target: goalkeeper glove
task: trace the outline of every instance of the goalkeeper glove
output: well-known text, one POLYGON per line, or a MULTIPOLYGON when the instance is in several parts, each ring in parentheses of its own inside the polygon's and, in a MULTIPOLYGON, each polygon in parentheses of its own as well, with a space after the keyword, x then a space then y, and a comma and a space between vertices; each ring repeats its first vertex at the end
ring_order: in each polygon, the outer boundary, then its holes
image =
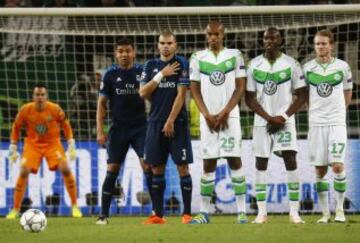
POLYGON ((11 143, 9 147, 9 152, 8 157, 11 163, 16 163, 17 159, 19 158, 19 154, 17 150, 17 145, 12 143, 11 143))
POLYGON ((76 159, 76 147, 75 140, 73 139, 69 139, 68 141, 68 145, 67 154, 70 161, 75 161, 76 159))

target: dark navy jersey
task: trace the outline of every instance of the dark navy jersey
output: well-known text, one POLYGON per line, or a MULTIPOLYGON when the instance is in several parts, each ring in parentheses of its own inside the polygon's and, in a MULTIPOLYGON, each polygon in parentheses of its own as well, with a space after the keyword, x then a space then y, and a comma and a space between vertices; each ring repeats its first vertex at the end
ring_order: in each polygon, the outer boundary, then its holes
POLYGON ((100 87, 99 95, 104 95, 109 99, 110 103, 110 109, 112 122, 116 124, 119 123, 131 123, 137 121, 146 121, 145 106, 144 100, 140 97, 138 92, 140 83, 141 74, 143 67, 141 64, 136 64, 130 69, 123 69, 118 65, 114 64, 104 73, 100 87))
MULTIPOLYGON (((150 60, 145 63, 141 77, 141 82, 143 85, 151 81, 155 75, 163 69, 167 65, 176 62, 180 63, 180 69, 178 70, 176 75, 169 76, 163 78, 151 96, 151 108, 149 117, 149 121, 166 121, 171 111, 174 102, 177 95, 177 87, 181 85, 189 86, 189 77, 188 73, 189 67, 188 61, 183 57, 176 55, 168 62, 161 61, 160 59, 154 59, 150 60)), ((181 110, 176 119, 176 121, 180 121, 187 120, 187 115, 185 107, 185 103, 181 110)))

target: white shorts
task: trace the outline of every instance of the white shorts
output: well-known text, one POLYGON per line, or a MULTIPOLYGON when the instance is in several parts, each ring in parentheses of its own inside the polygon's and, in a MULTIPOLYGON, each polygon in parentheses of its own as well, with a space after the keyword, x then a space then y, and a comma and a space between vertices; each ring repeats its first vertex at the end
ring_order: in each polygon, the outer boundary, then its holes
POLYGON ((271 156, 271 153, 275 153, 281 156, 281 151, 297 151, 297 144, 296 129, 294 124, 286 124, 284 128, 272 135, 269 134, 265 126, 253 126, 253 148, 255 157, 268 158, 271 156))
POLYGON ((239 118, 229 118, 228 123, 229 127, 225 130, 211 133, 205 120, 200 122, 200 136, 202 155, 202 159, 211 159, 229 157, 240 157, 241 153, 241 129, 240 122, 239 118))
POLYGON ((347 133, 346 126, 319 126, 315 127, 309 127, 308 137, 309 149, 309 159, 311 164, 315 166, 326 166, 330 165, 335 162, 340 163, 344 163, 346 151, 347 139, 347 133))

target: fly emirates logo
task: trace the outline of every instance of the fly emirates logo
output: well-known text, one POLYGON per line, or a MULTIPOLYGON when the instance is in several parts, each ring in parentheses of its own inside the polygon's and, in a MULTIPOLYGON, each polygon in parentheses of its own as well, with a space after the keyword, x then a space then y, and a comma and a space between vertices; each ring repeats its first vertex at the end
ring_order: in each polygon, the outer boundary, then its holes
POLYGON ((163 79, 160 83, 158 87, 161 88, 176 88, 176 82, 172 81, 168 81, 165 79, 163 79))

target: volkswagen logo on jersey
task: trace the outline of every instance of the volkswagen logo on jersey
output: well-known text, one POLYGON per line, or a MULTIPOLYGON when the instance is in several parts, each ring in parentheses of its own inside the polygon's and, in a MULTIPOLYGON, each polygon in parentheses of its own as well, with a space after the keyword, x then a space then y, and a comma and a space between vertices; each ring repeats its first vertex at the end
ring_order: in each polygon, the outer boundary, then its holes
POLYGON ((225 74, 220 71, 213 71, 210 75, 210 82, 215 85, 217 86, 223 84, 225 81, 225 74))
POLYGON ((333 88, 330 84, 326 83, 322 83, 317 86, 317 91, 319 95, 319 96, 323 97, 327 97, 330 96, 333 90, 333 88))
POLYGON ((277 86, 276 82, 275 82, 271 80, 267 80, 264 84, 263 90, 267 95, 271 95, 275 94, 277 90, 277 86))

